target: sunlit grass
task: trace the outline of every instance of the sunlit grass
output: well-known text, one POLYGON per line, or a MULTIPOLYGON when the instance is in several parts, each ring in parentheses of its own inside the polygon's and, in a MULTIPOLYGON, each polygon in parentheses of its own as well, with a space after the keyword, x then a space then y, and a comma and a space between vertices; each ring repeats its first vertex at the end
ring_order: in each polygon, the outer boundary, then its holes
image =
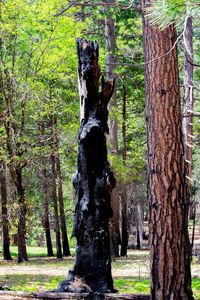
MULTIPOLYGON (((46 257, 47 255, 47 248, 45 247, 27 246, 27 249, 28 257, 46 257)), ((10 249, 11 254, 12 258, 16 259, 17 257, 18 251, 17 246, 11 246, 10 249)), ((71 248, 70 250, 72 255, 74 255, 75 251, 75 248, 71 248)), ((56 255, 56 249, 54 247, 53 251, 55 257, 56 255)))
MULTIPOLYGON (((16 291, 39 292, 56 289, 60 281, 64 280, 67 275, 69 269, 73 268, 74 262, 74 257, 65 258, 61 260, 57 260, 55 257, 51 258, 46 257, 46 247, 27 247, 29 257, 29 261, 19 265, 16 260, 17 254, 17 247, 11 247, 12 255, 14 260, 10 262, 0 260, 0 270, 1 268, 0 283, 3 284, 8 285, 11 290, 16 291)), ((112 267, 114 276, 114 285, 118 292, 118 293, 131 294, 141 294, 139 293, 150 294, 150 289, 149 270, 147 273, 141 272, 140 274, 140 266, 149 265, 149 256, 148 251, 130 251, 128 257, 118 259, 112 263, 112 267), (130 270, 133 270, 133 276, 130 270)), ((192 284, 195 299, 200 300, 200 277, 194 277, 192 284)), ((200 265, 198 259, 194 259, 192 265, 198 269, 200 265)), ((74 255, 74 248, 72 252, 74 255)))

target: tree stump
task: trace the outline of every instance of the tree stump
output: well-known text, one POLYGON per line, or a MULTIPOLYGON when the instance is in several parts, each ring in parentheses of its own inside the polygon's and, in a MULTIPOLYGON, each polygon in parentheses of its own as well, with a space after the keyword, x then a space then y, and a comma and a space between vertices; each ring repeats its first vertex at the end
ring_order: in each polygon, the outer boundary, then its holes
POLYGON ((98 92, 98 84, 100 76, 100 69, 98 63, 98 44, 95 42, 89 42, 84 39, 77 39, 78 68, 79 82, 80 106, 80 129, 78 137, 78 170, 73 177, 73 182, 76 192, 76 203, 74 223, 73 236, 77 238, 76 259, 74 267, 69 273, 68 279, 59 284, 58 291, 67 292, 89 292, 94 291, 104 293, 109 293, 114 291, 111 270, 109 231, 108 223, 112 215, 112 211, 110 202, 112 189, 114 188, 116 181, 110 167, 107 157, 107 150, 105 133, 109 132, 107 123, 108 117, 108 112, 107 105, 113 93, 114 88, 114 84, 113 80, 107 81, 102 77, 101 82, 101 92, 98 92))

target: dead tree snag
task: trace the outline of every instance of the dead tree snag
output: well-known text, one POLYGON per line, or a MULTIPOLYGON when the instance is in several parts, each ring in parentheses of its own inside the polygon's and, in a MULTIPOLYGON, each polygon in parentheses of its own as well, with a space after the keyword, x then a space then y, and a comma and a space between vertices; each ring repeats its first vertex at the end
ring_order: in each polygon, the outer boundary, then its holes
POLYGON ((111 270, 111 264, 109 244, 109 228, 108 223, 112 215, 112 211, 110 202, 111 194, 116 182, 107 159, 107 150, 105 133, 108 133, 108 124, 107 126, 108 114, 107 106, 114 89, 114 82, 101 79, 102 88, 100 94, 98 91, 98 84, 100 76, 100 69, 98 63, 98 44, 95 42, 89 42, 84 39, 77 39, 78 68, 79 80, 80 108, 80 129, 78 139, 78 170, 73 177, 73 182, 76 192, 76 204, 73 235, 77 238, 76 260, 74 268, 69 272, 68 279, 60 283, 58 290, 69 292, 84 292, 95 291, 105 293, 114 291, 111 270))

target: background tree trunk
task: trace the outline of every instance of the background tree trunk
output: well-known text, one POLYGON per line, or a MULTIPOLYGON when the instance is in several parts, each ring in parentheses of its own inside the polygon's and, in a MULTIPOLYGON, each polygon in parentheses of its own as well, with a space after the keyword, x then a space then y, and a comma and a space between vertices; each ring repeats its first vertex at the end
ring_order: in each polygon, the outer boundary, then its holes
POLYGON ((27 209, 26 205, 24 189, 22 181, 22 170, 19 165, 18 168, 16 170, 16 184, 17 192, 19 207, 19 212, 18 210, 19 215, 18 228, 18 262, 21 262, 29 260, 28 259, 26 247, 26 219, 27 209))
MULTIPOLYGON (((122 212, 122 232, 121 237, 122 235, 121 252, 121 256, 125 256, 127 255, 128 239, 128 229, 127 210, 127 194, 126 183, 122 184, 121 202, 122 212)), ((126 156, 127 152, 126 141, 126 91, 125 84, 123 81, 123 94, 122 113, 122 144, 123 142, 122 151, 122 157, 123 165, 126 166, 126 156)))
POLYGON ((137 203, 136 212, 137 210, 137 229, 136 227, 137 233, 137 249, 142 249, 143 247, 143 234, 144 230, 143 225, 143 209, 141 204, 139 203, 137 203))
POLYGON ((112 214, 111 203, 110 205, 111 192, 116 183, 113 174, 110 170, 109 164, 107 160, 107 153, 105 132, 108 132, 107 120, 108 116, 107 105, 113 93, 113 82, 102 79, 102 91, 98 94, 98 84, 100 73, 98 62, 98 44, 81 39, 77 39, 77 48, 79 64, 78 66, 79 80, 80 108, 81 112, 80 117, 81 125, 78 140, 78 170, 73 177, 73 181, 76 192, 76 200, 75 217, 73 235, 77 238, 76 257, 76 262, 73 270, 69 272, 68 280, 60 283, 58 290, 63 291, 76 291, 76 286, 71 284, 77 277, 81 278, 86 284, 82 291, 88 291, 109 292, 113 291, 113 282, 111 272, 111 268, 109 228, 109 220, 112 214))
MULTIPOLYGON (((115 22, 112 16, 109 12, 109 8, 105 8, 106 12, 105 23, 105 32, 106 54, 106 80, 113 80, 117 78, 114 72, 115 64, 117 61, 115 53, 116 46, 115 29, 115 22)), ((111 203, 113 215, 110 221, 110 230, 111 254, 115 257, 119 257, 119 246, 121 243, 120 231, 119 226, 120 217, 119 210, 119 192, 116 184, 116 186, 112 194, 111 199, 111 203)), ((109 117, 109 151, 114 155, 118 156, 118 124, 116 115, 117 103, 117 99, 116 90, 115 88, 111 100, 109 104, 109 110, 113 112, 112 117, 109 117)), ((114 0, 107 0, 106 2, 111 4, 115 2, 114 0)))
POLYGON ((51 155, 52 169, 52 196, 54 211, 54 228, 56 236, 56 254, 57 258, 62 258, 61 242, 60 233, 60 228, 58 211, 57 194, 56 176, 56 159, 54 154, 51 155))
POLYGON ((191 202, 192 172, 192 159, 193 137, 193 113, 194 105, 193 88, 194 90, 193 81, 193 40, 193 35, 192 16, 186 19, 186 24, 184 34, 184 86, 183 109, 183 120, 182 125, 183 123, 184 145, 185 153, 186 169, 186 173, 187 181, 186 179, 187 189, 187 194, 188 200, 190 204, 189 211, 189 217, 192 217, 195 209, 194 206, 196 205, 191 202))
POLYGON ((60 164, 59 149, 59 143, 57 129, 57 118, 54 114, 53 128, 54 126, 54 142, 53 140, 55 150, 56 166, 56 174, 58 193, 58 199, 60 215, 60 219, 61 233, 62 239, 63 255, 65 256, 69 256, 70 254, 69 244, 68 240, 66 223, 64 207, 63 193, 62 182, 62 177, 60 164))
POLYGON ((54 228, 56 236, 56 242, 57 258, 62 258, 61 240, 60 233, 60 226, 58 210, 57 188, 56 177, 57 179, 56 162, 56 151, 54 142, 55 140, 55 130, 54 125, 55 119, 54 121, 54 116, 52 116, 52 123, 51 121, 52 129, 52 147, 53 147, 51 156, 52 170, 52 196, 54 211, 54 228))
POLYGON ((65 217, 64 204, 63 196, 62 183, 62 177, 60 165, 60 160, 59 155, 57 152, 56 166, 57 170, 58 188, 58 194, 60 213, 61 230, 62 236, 62 240, 63 254, 64 256, 68 256, 70 255, 70 251, 68 239, 67 232, 66 221, 65 217))
MULTIPOLYGON (((50 180, 48 179, 47 170, 47 158, 45 158, 40 152, 42 168, 41 173, 42 188, 44 199, 43 197, 44 209, 44 227, 46 240, 47 252, 48 257, 50 257, 54 256, 53 251, 51 236, 50 228, 49 211, 49 196, 50 198, 49 190, 50 180)), ((45 126, 44 122, 40 122, 39 126, 40 138, 40 143, 41 147, 44 147, 45 145, 44 139, 45 133, 45 126)))
POLYGON ((45 168, 45 166, 43 166, 42 173, 42 181, 44 197, 44 225, 46 240, 47 249, 47 253, 48 257, 50 257, 54 256, 53 251, 52 243, 51 238, 50 226, 49 213, 49 192, 48 188, 49 184, 48 181, 47 172, 45 168))
POLYGON ((0 160, 0 182, 1 192, 2 210, 2 223, 3 241, 3 254, 4 260, 12 260, 10 252, 10 247, 9 228, 9 224, 7 208, 7 197, 6 178, 5 165, 3 161, 4 160, 0 160))
MULTIPOLYGON (((177 53, 174 44, 176 40, 176 33, 174 27, 170 26, 166 29, 162 31, 149 25, 148 21, 144 17, 144 39, 145 51, 146 105, 146 111, 148 142, 148 191, 149 211, 150 249, 151 271, 152 282, 151 285, 151 296, 153 300, 180 299, 193 299, 191 288, 190 250, 187 215, 188 217, 188 208, 187 195, 185 186, 186 180, 185 175, 184 152, 180 103, 177 53)), ((143 8, 150 4, 152 1, 143 0, 143 8)))

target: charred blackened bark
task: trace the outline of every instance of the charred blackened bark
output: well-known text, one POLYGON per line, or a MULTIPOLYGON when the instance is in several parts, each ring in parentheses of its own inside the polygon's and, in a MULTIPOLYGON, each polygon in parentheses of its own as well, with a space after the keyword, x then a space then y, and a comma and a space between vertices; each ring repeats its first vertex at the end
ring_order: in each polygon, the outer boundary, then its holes
POLYGON ((109 165, 107 158, 107 150, 105 133, 108 133, 108 127, 107 123, 108 115, 107 105, 112 95, 114 87, 113 81, 105 81, 102 78, 102 91, 98 93, 98 83, 100 75, 100 71, 98 63, 98 43, 88 42, 84 39, 77 39, 77 48, 79 63, 78 71, 79 73, 79 85, 81 117, 81 121, 80 130, 78 138, 78 170, 73 177, 73 182, 76 192, 76 199, 75 220, 73 234, 77 240, 76 261, 73 270, 69 272, 68 280, 62 282, 59 286, 58 290, 63 291, 88 291, 109 292, 113 291, 113 282, 111 272, 111 264, 109 244, 109 220, 112 215, 112 211, 110 201, 112 189, 115 185, 115 179, 109 165), (82 282, 81 286, 73 283, 78 280, 82 282))

